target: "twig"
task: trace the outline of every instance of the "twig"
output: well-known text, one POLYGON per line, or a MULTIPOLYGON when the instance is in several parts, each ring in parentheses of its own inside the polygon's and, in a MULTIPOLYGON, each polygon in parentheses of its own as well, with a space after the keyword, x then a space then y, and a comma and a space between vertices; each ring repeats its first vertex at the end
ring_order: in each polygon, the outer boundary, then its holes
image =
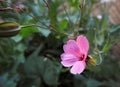
POLYGON ((45 0, 43 0, 47 8, 50 9, 50 7, 47 1, 45 0))

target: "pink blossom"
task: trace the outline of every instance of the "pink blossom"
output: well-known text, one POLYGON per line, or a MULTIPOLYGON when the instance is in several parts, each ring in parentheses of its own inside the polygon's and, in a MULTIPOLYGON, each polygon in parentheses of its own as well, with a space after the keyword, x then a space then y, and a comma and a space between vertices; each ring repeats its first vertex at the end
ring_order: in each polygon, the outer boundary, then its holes
POLYGON ((67 42, 63 47, 64 52, 61 56, 61 61, 62 59, 61 64, 66 67, 71 67, 70 72, 73 74, 78 74, 82 73, 86 66, 86 60, 88 53, 89 47, 89 43, 86 37, 82 35, 81 35, 77 37, 76 41, 74 40, 68 40, 67 42))

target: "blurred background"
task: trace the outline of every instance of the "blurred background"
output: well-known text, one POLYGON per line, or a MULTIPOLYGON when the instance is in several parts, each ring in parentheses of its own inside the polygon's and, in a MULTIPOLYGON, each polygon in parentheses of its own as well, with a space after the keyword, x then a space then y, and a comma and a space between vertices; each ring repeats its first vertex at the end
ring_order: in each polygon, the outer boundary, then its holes
POLYGON ((120 10, 120 0, 0 0, 0 87, 120 87, 120 74, 119 76, 120 68, 120 10), (62 67, 61 62, 60 56, 63 52, 63 46, 67 40, 71 39, 75 39, 76 36, 81 34, 85 35, 88 39, 90 44, 89 55, 91 55, 92 59, 96 61, 96 64, 93 64, 90 60, 87 64, 87 67, 83 73, 79 75, 74 75, 70 73, 69 68, 62 67))

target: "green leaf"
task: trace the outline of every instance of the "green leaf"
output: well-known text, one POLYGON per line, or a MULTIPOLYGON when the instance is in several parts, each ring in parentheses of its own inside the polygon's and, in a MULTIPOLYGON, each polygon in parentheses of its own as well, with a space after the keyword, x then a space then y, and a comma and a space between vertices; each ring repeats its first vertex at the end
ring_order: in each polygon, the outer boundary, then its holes
POLYGON ((33 26, 29 27, 23 27, 20 32, 20 36, 21 34, 22 38, 25 38, 32 34, 32 33, 37 32, 38 32, 38 29, 35 27, 31 27, 33 26))
POLYGON ((50 85, 54 85, 57 84, 58 78, 59 73, 61 68, 60 65, 57 64, 57 65, 53 62, 51 60, 47 59, 45 62, 45 71, 43 77, 43 78, 46 83, 46 84, 50 85))
POLYGON ((93 79, 89 79, 87 82, 87 87, 97 87, 102 85, 104 83, 102 83, 98 81, 93 79))
POLYGON ((41 87, 41 79, 38 77, 34 78, 36 79, 32 79, 34 80, 31 82, 32 84, 31 83, 32 87, 41 87))
POLYGON ((65 20, 60 21, 58 31, 62 32, 63 30, 67 28, 68 24, 68 21, 64 19, 65 20))
POLYGON ((27 77, 33 77, 31 78, 36 77, 38 77, 43 78, 44 82, 49 85, 56 85, 58 80, 59 73, 61 68, 60 64, 55 63, 52 61, 48 59, 41 56, 42 57, 34 56, 33 55, 29 57, 25 63, 24 67, 24 71, 27 77))
POLYGON ((15 75, 10 78, 8 78, 8 73, 5 74, 4 73, 1 77, 0 75, 0 87, 16 87, 16 82, 15 81, 17 78, 17 76, 15 75))
POLYGON ((93 44, 94 46, 94 44, 93 40, 94 42, 95 30, 93 29, 89 29, 87 32, 87 37, 92 47, 93 44))
POLYGON ((109 43, 108 41, 103 48, 102 51, 103 53, 108 51, 111 45, 110 41, 109 43))
POLYGON ((112 33, 118 30, 120 30, 120 26, 119 25, 115 27, 111 27, 110 30, 111 34, 112 33))
POLYGON ((12 39, 16 42, 20 42, 22 39, 22 38, 19 34, 11 38, 12 39))
POLYGON ((16 87, 16 83, 13 81, 9 80, 6 85, 5 87, 16 87))
POLYGON ((82 75, 74 75, 74 87, 86 87, 85 83, 86 85, 85 81, 86 83, 86 78, 82 75))
POLYGON ((104 40, 104 34, 102 33, 100 34, 98 34, 96 38, 96 43, 101 46, 103 44, 104 40))
POLYGON ((107 27, 108 23, 108 16, 106 15, 104 15, 101 28, 104 29, 107 27))
POLYGON ((66 27, 67 29, 68 21, 64 19, 64 20, 61 21, 59 25, 61 30, 64 30, 66 27))
POLYGON ((24 52, 26 48, 25 44, 20 43, 18 44, 14 47, 14 50, 18 51, 22 53, 24 53, 24 52), (21 48, 22 48, 22 49, 21 50, 21 48))
POLYGON ((28 77, 33 76, 31 77, 37 76, 41 76, 43 74, 44 68, 44 64, 43 59, 45 58, 41 57, 33 56, 35 57, 31 56, 33 57, 30 56, 25 63, 24 67, 24 71, 25 73, 28 77))
POLYGON ((48 37, 51 32, 49 29, 42 28, 38 28, 38 31, 42 33, 43 36, 48 37))

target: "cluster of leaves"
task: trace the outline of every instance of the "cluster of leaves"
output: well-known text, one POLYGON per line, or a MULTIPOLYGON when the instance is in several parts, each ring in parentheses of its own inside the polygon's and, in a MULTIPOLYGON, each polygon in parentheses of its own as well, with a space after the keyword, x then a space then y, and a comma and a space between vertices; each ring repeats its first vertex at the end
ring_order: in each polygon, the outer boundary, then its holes
POLYGON ((85 4, 82 3, 83 0, 45 0, 30 0, 22 1, 18 6, 23 6, 22 9, 16 9, 18 4, 19 0, 9 0, 9 2, 5 1, 1 2, 0 5, 7 8, 9 6, 16 10, 4 11, 0 12, 0 19, 7 21, 12 21, 16 22, 20 25, 21 29, 18 35, 12 37, 4 38, 0 38, 0 69, 1 67, 0 74, 0 87, 56 87, 60 87, 64 86, 69 87, 80 87, 78 86, 87 87, 104 87, 106 86, 111 87, 116 86, 114 87, 119 87, 119 76, 120 64, 110 55, 108 51, 112 42, 119 41, 120 34, 119 33, 119 25, 115 26, 109 26, 109 21, 107 15, 103 15, 103 18, 100 20, 94 17, 91 17, 90 14, 92 11, 92 7, 96 1, 96 0, 89 1, 87 0, 85 4), (104 62, 100 66, 89 68, 81 75, 74 75, 70 74, 68 69, 63 68, 60 63, 60 55, 62 52, 62 46, 68 39, 81 34, 86 35, 90 43, 90 49, 89 54, 93 56, 95 60, 98 60, 98 65, 104 57, 104 62))

